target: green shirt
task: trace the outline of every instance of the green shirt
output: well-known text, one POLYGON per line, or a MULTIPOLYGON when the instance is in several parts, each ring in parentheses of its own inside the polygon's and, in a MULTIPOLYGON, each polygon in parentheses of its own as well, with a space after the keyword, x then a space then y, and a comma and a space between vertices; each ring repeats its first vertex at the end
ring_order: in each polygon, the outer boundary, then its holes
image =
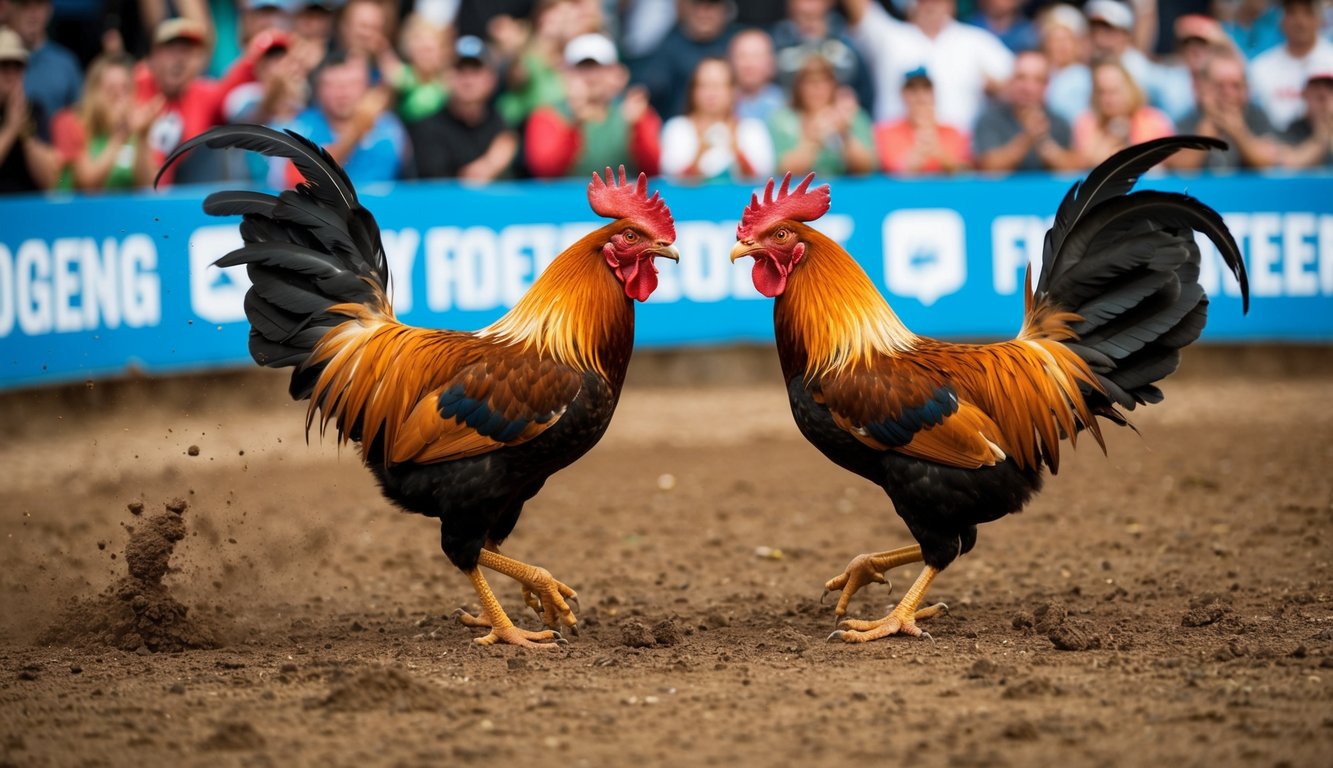
POLYGON ((564 94, 563 82, 560 73, 548 64, 540 57, 527 52, 521 59, 528 77, 527 82, 518 90, 505 89, 499 96, 496 105, 497 110, 508 125, 515 126, 519 125, 538 107, 558 104, 563 100, 564 94))
MULTIPOLYGON (((100 189, 110 190, 128 190, 135 188, 134 175, 135 152, 133 143, 126 142, 120 149, 116 161, 100 189)), ((93 136, 88 141, 89 155, 94 158, 99 157, 106 149, 109 142, 109 136, 93 136)), ((69 191, 75 190, 75 184, 72 165, 66 165, 56 185, 56 190, 69 191)))
MULTIPOLYGON (((609 167, 614 168, 623 163, 628 167, 634 164, 630 158, 629 145, 629 126, 623 117, 620 100, 616 99, 608 106, 605 119, 600 122, 584 122, 581 126, 581 145, 578 153, 566 176, 588 176, 594 172, 602 172, 609 167)), ((572 120, 566 107, 566 117, 572 120)))
POLYGON ((405 122, 414 122, 439 112, 444 106, 447 100, 448 92, 445 86, 438 78, 421 83, 411 65, 404 65, 399 76, 393 86, 399 95, 397 111, 405 122))
MULTIPOLYGON (((774 154, 777 164, 781 168, 783 156, 797 146, 802 136, 802 127, 800 115, 788 106, 774 112, 769 119, 769 128, 773 138, 774 154)), ((812 170, 819 176, 836 176, 845 174, 847 170, 843 155, 842 137, 836 137, 823 145, 816 157, 812 170)), ((851 136, 868 148, 873 148, 872 124, 866 113, 858 109, 850 127, 851 136)))

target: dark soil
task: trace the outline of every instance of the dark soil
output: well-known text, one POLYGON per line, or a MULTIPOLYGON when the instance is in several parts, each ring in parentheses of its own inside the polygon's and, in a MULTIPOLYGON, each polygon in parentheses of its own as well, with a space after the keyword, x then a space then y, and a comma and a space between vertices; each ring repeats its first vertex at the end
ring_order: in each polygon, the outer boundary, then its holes
MULTIPOLYGON (((7 473, 0 510, 0 766, 581 765, 1244 766, 1325 766, 1333 748, 1333 413, 1325 406, 1333 380, 1322 373, 1283 378, 1223 365, 1166 382, 1167 401, 1133 415, 1141 434, 1116 429, 1106 456, 1083 444, 1025 513, 983 527, 977 547, 938 578, 928 597, 951 607, 927 625, 933 641, 898 637, 857 647, 828 643, 833 601, 820 602, 821 585, 859 553, 900 546, 910 539, 879 490, 831 465, 796 433, 777 377, 751 385, 628 388, 608 436, 584 460, 552 479, 528 508, 505 553, 544 566, 579 592, 580 633, 566 647, 544 651, 472 645, 478 633, 450 618, 456 608, 478 609, 468 582, 441 556, 433 521, 392 511, 353 452, 304 440, 304 404, 288 404, 281 376, 193 380, 189 399, 156 391, 122 398, 95 392, 95 409, 43 395, 18 413, 0 456, 7 473)), ((882 616, 916 574, 909 566, 855 597, 851 616, 882 616)), ((512 582, 495 575, 496 593, 521 627, 540 628, 512 582)))

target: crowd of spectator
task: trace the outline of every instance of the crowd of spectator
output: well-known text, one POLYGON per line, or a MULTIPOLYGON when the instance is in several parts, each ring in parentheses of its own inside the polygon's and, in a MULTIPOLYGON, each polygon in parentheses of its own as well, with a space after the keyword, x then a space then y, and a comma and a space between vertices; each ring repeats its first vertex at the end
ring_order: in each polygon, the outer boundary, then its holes
MULTIPOLYGON (((1172 160, 1177 169, 1302 168, 1333 166, 1333 3, 1320 0, 768 0, 11 0, 0 0, 0 192, 145 188, 172 148, 218 123, 258 123, 295 131, 324 146, 358 184, 416 178, 491 179, 582 176, 611 164, 685 181, 752 180, 783 173, 911 175, 1087 169, 1128 144, 1178 132, 1218 136, 1231 145, 1227 153, 1182 153, 1172 160)), ((297 178, 291 165, 239 153, 196 152, 163 176, 164 185, 240 181, 281 188, 297 178)))

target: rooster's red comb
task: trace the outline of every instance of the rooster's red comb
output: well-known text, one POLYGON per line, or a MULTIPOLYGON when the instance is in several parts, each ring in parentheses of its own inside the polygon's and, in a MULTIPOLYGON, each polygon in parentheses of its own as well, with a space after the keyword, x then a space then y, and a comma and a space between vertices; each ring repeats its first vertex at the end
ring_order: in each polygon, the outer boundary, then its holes
POLYGON ((752 194, 751 203, 745 208, 737 230, 737 239, 751 239, 757 233, 775 222, 787 219, 805 222, 816 220, 829 210, 831 197, 830 188, 827 183, 810 191, 809 186, 814 178, 814 172, 807 175, 794 190, 788 191, 792 176, 790 172, 785 175, 775 197, 774 192, 775 180, 770 178, 765 187, 762 202, 756 192, 752 194))
POLYGON ((632 187, 627 184, 625 167, 620 165, 618 182, 610 166, 605 169, 606 181, 594 171, 588 187, 588 200, 594 212, 601 216, 614 219, 630 219, 653 239, 674 242, 675 238, 674 222, 669 209, 656 191, 651 198, 647 196, 647 180, 645 174, 640 173, 636 182, 632 187))

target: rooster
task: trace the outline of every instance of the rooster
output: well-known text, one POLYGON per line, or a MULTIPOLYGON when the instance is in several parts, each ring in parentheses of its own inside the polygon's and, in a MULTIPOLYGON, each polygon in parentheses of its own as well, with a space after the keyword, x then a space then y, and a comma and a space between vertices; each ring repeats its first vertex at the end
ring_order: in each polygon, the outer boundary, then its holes
POLYGON ((276 196, 248 191, 219 191, 206 198, 203 210, 212 215, 244 215, 240 227, 245 246, 216 261, 221 268, 245 265, 253 284, 245 298, 252 358, 263 367, 294 367, 289 392, 294 399, 310 399, 305 428, 335 426, 339 443, 355 442, 386 497, 405 510, 440 519, 443 554, 468 576, 481 604, 481 616, 460 613, 462 623, 490 630, 475 643, 549 647, 565 642, 558 629, 576 629, 575 592, 545 570, 501 555, 498 548, 515 527, 524 505, 553 473, 577 460, 600 440, 617 405, 633 345, 634 300, 645 301, 658 284, 654 257, 677 259, 673 218, 658 193, 648 198, 643 174, 633 185, 607 168, 605 181, 595 172, 586 192, 593 211, 616 221, 588 234, 559 255, 506 315, 477 332, 415 328, 396 320, 389 297, 389 273, 377 223, 359 203, 349 178, 325 151, 302 137, 256 126, 217 127, 181 146, 166 159, 164 169, 194 147, 241 148, 291 160, 306 181, 276 196), (479 568, 483 566, 520 582, 526 603, 541 614, 547 629, 535 632, 517 628, 500 605, 479 568))
POLYGON ((826 593, 841 590, 834 617, 841 620, 854 593, 896 566, 924 560, 922 572, 889 615, 875 621, 845 620, 829 639, 858 644, 896 634, 924 635, 917 622, 947 609, 943 604, 921 607, 927 590, 939 572, 975 545, 978 525, 1021 510, 1042 486, 1044 468, 1058 472, 1062 438, 1073 442, 1085 430, 1105 449, 1098 418, 1128 426, 1122 410, 1163 399, 1155 383, 1178 368, 1180 349, 1197 339, 1205 323, 1208 298, 1198 282, 1201 254, 1193 238, 1196 229, 1214 242, 1238 282, 1248 312, 1248 281, 1237 245, 1217 212, 1188 196, 1158 191, 1130 192, 1140 175, 1178 150, 1222 148, 1226 144, 1209 138, 1170 137, 1125 149, 1099 166, 1065 196, 1045 240, 1041 272, 1034 291, 1029 267, 1023 324, 1015 340, 991 344, 951 344, 915 335, 905 327, 857 263, 835 242, 805 224, 822 216, 831 205, 828 185, 810 189, 813 173, 789 192, 790 173, 774 196, 774 180, 744 209, 731 258, 754 257, 753 282, 761 294, 774 298, 776 344, 794 418, 802 434, 833 462, 882 486, 918 545, 855 557, 843 573, 825 584, 826 593))

